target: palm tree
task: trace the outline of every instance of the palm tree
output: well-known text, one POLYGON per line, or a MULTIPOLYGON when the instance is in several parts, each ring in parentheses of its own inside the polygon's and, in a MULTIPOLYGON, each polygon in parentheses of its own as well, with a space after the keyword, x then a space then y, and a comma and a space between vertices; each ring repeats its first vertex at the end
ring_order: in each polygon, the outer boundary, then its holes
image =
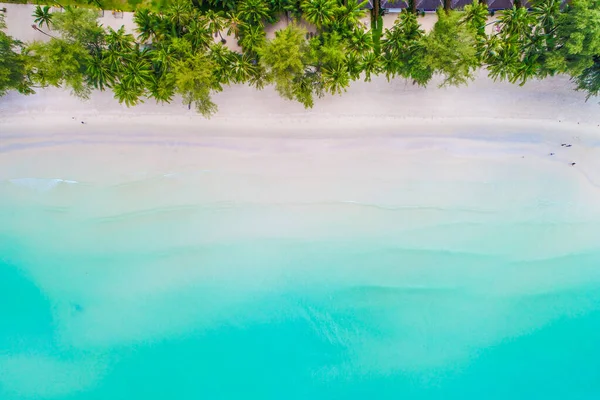
POLYGON ((156 36, 158 27, 159 17, 153 14, 150 10, 146 9, 139 9, 135 11, 133 19, 137 27, 136 31, 140 33, 137 38, 140 42, 145 42, 152 41, 156 36))
POLYGON ((513 7, 512 9, 506 10, 499 19, 500 32, 490 37, 485 48, 482 56, 486 63, 490 76, 494 79, 505 79, 514 84, 520 79, 522 84, 538 70, 541 66, 538 61, 542 53, 541 37, 534 35, 535 17, 522 7, 513 7))
POLYGON ((174 83, 172 77, 165 75, 161 76, 152 78, 148 86, 148 96, 155 99, 157 102, 164 103, 170 103, 172 100, 174 92, 174 83))
POLYGON ((171 32, 173 36, 180 37, 183 35, 185 27, 191 19, 192 13, 192 8, 191 3, 185 0, 177 0, 168 8, 165 14, 165 21, 169 26, 171 32))
POLYGON ((87 3, 90 5, 94 5, 101 9, 103 8, 103 6, 100 0, 87 0, 87 3))
POLYGON ((348 49, 358 54, 362 54, 369 51, 373 48, 373 40, 371 31, 366 31, 360 28, 352 31, 352 32, 348 39, 348 49))
POLYGON ((400 58, 404 56, 414 49, 415 44, 419 42, 424 37, 424 32, 420 27, 419 23, 415 14, 412 13, 402 12, 398 18, 394 26, 390 29, 386 29, 384 36, 381 42, 381 47, 383 52, 397 58, 400 58))
POLYGON ((235 53, 219 43, 212 45, 210 49, 210 57, 217 67, 213 71, 216 78, 217 87, 216 85, 215 90, 222 90, 220 84, 230 84, 233 79, 231 66, 234 60, 235 53))
POLYGON ((259 48, 263 45, 266 39, 266 35, 265 31, 262 27, 258 26, 243 25, 240 34, 241 38, 239 44, 243 48, 245 52, 255 54, 259 48))
POLYGON ((417 8, 416 3, 417 5, 417 0, 408 0, 408 10, 410 10, 410 14, 411 13, 416 15, 417 13, 417 8))
POLYGON ((365 74, 365 81, 367 82, 371 81, 371 75, 376 75, 380 73, 382 65, 380 58, 372 51, 365 54, 361 62, 361 68, 365 74))
POLYGON ((120 81, 132 88, 138 88, 142 90, 145 88, 152 78, 153 72, 151 66, 151 60, 152 52, 147 50, 141 52, 138 48, 134 48, 131 52, 122 54, 122 56, 125 61, 125 67, 120 81))
POLYGON ((278 3, 274 8, 276 11, 285 13, 287 21, 290 22, 290 19, 295 20, 299 20, 302 16, 301 3, 302 5, 303 0, 272 0, 272 3, 278 3))
POLYGON ((547 0, 543 1, 535 1, 531 13, 536 19, 538 28, 536 34, 543 35, 549 51, 554 50, 555 44, 555 32, 558 26, 558 19, 560 16, 561 11, 560 10, 561 2, 557 0, 547 0))
POLYGON ((216 8, 220 8, 224 10, 228 10, 230 11, 235 9, 236 7, 236 0, 208 0, 208 3, 212 6, 216 8))
POLYGON ((385 74, 387 80, 389 81, 393 78, 400 73, 401 66, 398 59, 389 53, 381 53, 381 69, 385 74))
POLYGON ((127 107, 131 107, 144 102, 140 98, 143 94, 144 91, 143 88, 137 87, 125 82, 121 82, 114 85, 113 90, 115 98, 121 103, 125 103, 127 107))
POLYGON ((304 17, 308 22, 315 25, 319 29, 331 25, 335 20, 336 14, 338 10, 338 5, 336 0, 304 0, 302 3, 302 9, 304 17))
POLYGON ((498 35, 491 35, 485 49, 484 58, 489 75, 494 80, 499 79, 514 82, 516 79, 517 72, 521 65, 522 59, 519 43, 512 37, 506 38, 502 38, 498 35))
POLYGON ((350 79, 347 67, 344 63, 338 63, 332 66, 327 66, 323 67, 322 71, 323 89, 327 92, 333 94, 340 94, 345 91, 348 86, 350 82, 350 79))
POLYGON ((254 67, 251 71, 251 75, 247 81, 248 85, 249 85, 259 90, 263 89, 269 82, 270 79, 264 65, 258 63, 254 60, 250 60, 254 67))
POLYGON ((117 31, 113 30, 110 26, 108 29, 108 34, 105 36, 106 48, 103 53, 103 61, 108 65, 110 69, 116 73, 120 73, 124 71, 134 49, 134 39, 133 35, 125 33, 125 29, 122 25, 117 31))
POLYGON ((105 90, 105 88, 110 88, 115 81, 116 75, 115 71, 111 67, 109 63, 104 59, 97 56, 93 56, 88 64, 86 72, 90 82, 94 88, 101 90, 105 90))
POLYGON ((51 38, 57 39, 56 37, 50 34, 45 32, 38 27, 38 26, 34 24, 30 26, 35 30, 51 38))
POLYGON ((397 75, 407 78, 412 78, 420 84, 426 78, 427 74, 423 77, 415 78, 416 73, 421 74, 420 64, 425 52, 425 47, 423 43, 424 32, 420 27, 416 14, 408 12, 402 12, 398 18, 394 26, 390 29, 386 29, 384 36, 381 42, 382 58, 382 68, 385 72, 388 80, 397 75))
POLYGON ((229 24, 227 30, 227 35, 231 35, 232 33, 237 39, 239 36, 240 29, 243 24, 244 24, 237 13, 235 12, 230 12, 226 14, 226 18, 229 22, 229 24))
POLYGON ((600 93, 600 56, 593 56, 593 64, 586 68, 578 75, 572 76, 572 80, 577 84, 576 90, 579 90, 587 92, 586 99, 587 100, 594 96, 598 96, 600 93))
POLYGON ((243 54, 234 53, 233 60, 231 64, 231 73, 232 79, 234 83, 244 83, 250 81, 252 77, 256 74, 257 66, 251 60, 250 56, 243 54))
POLYGON ((221 39, 221 41, 224 45, 226 42, 221 33, 222 29, 223 31, 227 25, 227 20, 223 17, 221 13, 216 12, 212 10, 208 10, 204 15, 207 21, 207 27, 210 32, 216 36, 217 34, 221 39))
POLYGON ((352 0, 348 0, 345 6, 339 7, 339 15, 337 19, 344 25, 350 28, 350 29, 357 26, 362 25, 361 19, 366 16, 366 11, 363 7, 367 1, 352 0))
POLYGON ((50 28, 50 24, 52 20, 53 15, 50 11, 50 7, 48 6, 41 7, 37 5, 32 16, 35 17, 34 21, 40 29, 45 23, 49 30, 50 28))
POLYGON ((265 21, 270 20, 271 16, 271 12, 269 6, 265 0, 243 0, 238 3, 237 9, 238 15, 241 20, 254 25, 263 25, 265 21))
POLYGON ((192 19, 187 27, 187 31, 183 36, 192 46, 192 50, 195 51, 201 49, 208 49, 213 42, 211 31, 207 27, 207 22, 203 19, 196 19, 192 19))
POLYGON ((503 36, 514 36, 519 39, 522 39, 529 36, 532 30, 534 19, 528 12, 528 10, 522 7, 518 8, 514 7, 511 9, 506 10, 499 19, 499 23, 503 36))
POLYGON ((464 10, 464 14, 461 22, 465 22, 469 26, 476 31, 479 36, 485 36, 485 28, 489 11, 487 6, 485 3, 475 2, 465 6, 464 10))
POLYGON ((150 53, 144 51, 140 52, 139 49, 135 49, 129 54, 124 55, 126 65, 121 73, 119 82, 113 85, 113 90, 115 97, 120 103, 124 103, 129 107, 144 101, 140 98, 146 93, 147 88, 151 83, 154 78, 149 58, 150 53))
POLYGON ((125 28, 126 27, 122 26, 116 31, 109 27, 108 28, 108 33, 105 37, 105 39, 108 49, 113 51, 122 53, 131 51, 133 49, 135 41, 134 37, 130 34, 125 32, 125 28))
POLYGON ((346 59, 345 61, 348 72, 350 79, 355 80, 359 78, 362 71, 361 66, 361 61, 358 54, 354 52, 350 52, 346 54, 346 59))
POLYGON ((475 2, 466 6, 465 7, 463 16, 460 23, 465 23, 468 27, 476 32, 476 39, 477 55, 480 60, 482 59, 487 39, 487 34, 485 30, 487 23, 487 19, 489 12, 487 5, 484 3, 475 2))
POLYGON ((165 76, 171 71, 173 64, 176 60, 176 52, 173 46, 165 42, 159 42, 157 46, 149 51, 149 56, 153 71, 155 75, 161 76, 165 76))

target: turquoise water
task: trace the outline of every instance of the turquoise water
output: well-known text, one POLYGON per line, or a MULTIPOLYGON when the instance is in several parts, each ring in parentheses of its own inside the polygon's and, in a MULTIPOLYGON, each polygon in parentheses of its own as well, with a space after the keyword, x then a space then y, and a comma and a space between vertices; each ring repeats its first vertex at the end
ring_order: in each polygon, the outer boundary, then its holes
MULTIPOLYGON (((558 176, 550 186, 542 170, 516 180, 498 178, 490 183, 441 182, 397 183, 396 198, 463 193, 448 206, 391 206, 345 199, 296 203, 234 200, 244 178, 232 176, 171 179, 162 175, 122 184, 31 179, 2 181, 0 195, 0 400, 41 399, 82 400, 157 399, 595 399, 600 398, 600 244, 600 223, 596 211, 586 208, 570 177, 558 176)), ((282 187, 269 187, 269 177, 259 177, 266 191, 279 192, 282 187)))

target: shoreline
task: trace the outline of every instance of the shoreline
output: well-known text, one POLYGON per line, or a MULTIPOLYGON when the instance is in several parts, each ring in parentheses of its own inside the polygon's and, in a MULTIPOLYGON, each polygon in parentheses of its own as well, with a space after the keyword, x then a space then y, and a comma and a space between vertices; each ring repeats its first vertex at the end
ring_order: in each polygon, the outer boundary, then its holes
POLYGON ((34 178, 39 177, 86 181, 86 176, 103 181, 130 180, 141 174, 164 174, 184 170, 223 169, 240 172, 255 169, 262 174, 278 168, 283 175, 306 169, 306 178, 320 184, 322 174, 345 169, 350 174, 370 173, 374 177, 387 176, 391 179, 421 180, 441 179, 446 183, 475 177, 483 164, 498 170, 511 169, 516 176, 542 169, 546 175, 565 174, 587 190, 596 191, 600 182, 600 111, 596 98, 585 102, 585 94, 573 91, 570 81, 563 76, 530 82, 522 87, 494 82, 483 73, 469 86, 458 88, 416 87, 397 80, 390 82, 381 77, 369 82, 354 82, 345 94, 318 99, 314 109, 306 110, 299 104, 282 100, 272 87, 260 91, 244 86, 233 86, 214 96, 220 112, 209 120, 177 103, 162 105, 148 102, 133 108, 122 106, 107 92, 95 92, 89 101, 82 101, 59 89, 48 89, 27 97, 12 93, 0 99, 0 179, 34 178), (458 168, 453 177, 445 176, 444 163, 458 168), (573 144, 571 148, 562 148, 563 143, 573 144))
MULTIPOLYGON (((427 119, 369 119, 364 117, 345 120, 343 125, 326 117, 308 119, 304 124, 294 121, 293 127, 281 128, 290 123, 290 116, 270 120, 226 119, 205 120, 200 125, 198 120, 155 116, 149 122, 147 117, 89 119, 82 125, 76 120, 55 117, 50 129, 44 127, 49 120, 27 121, 17 118, 11 123, 2 123, 4 133, 0 134, 0 180, 45 176, 59 163, 63 172, 48 178, 69 180, 73 177, 67 173, 77 165, 85 165, 90 176, 126 176, 119 171, 131 171, 133 165, 156 174, 169 173, 181 169, 200 168, 207 159, 214 165, 225 166, 230 162, 232 169, 241 170, 243 164, 265 170, 282 167, 282 174, 288 173, 286 156, 290 155, 299 164, 310 163, 313 158, 330 158, 352 171, 358 171, 366 164, 370 165, 390 158, 397 168, 412 172, 399 173, 397 178, 416 179, 420 174, 414 168, 439 168, 440 163, 465 162, 475 168, 482 163, 516 164, 535 170, 559 163, 586 180, 589 185, 600 188, 600 129, 586 124, 558 123, 546 120, 497 120, 483 118, 427 119), (100 171, 103 159, 110 160, 110 171, 100 171), (362 160, 353 165, 355 158, 362 160)), ((307 167, 318 181, 317 165, 307 167)), ((474 173, 462 168, 463 178, 469 179, 474 173)))

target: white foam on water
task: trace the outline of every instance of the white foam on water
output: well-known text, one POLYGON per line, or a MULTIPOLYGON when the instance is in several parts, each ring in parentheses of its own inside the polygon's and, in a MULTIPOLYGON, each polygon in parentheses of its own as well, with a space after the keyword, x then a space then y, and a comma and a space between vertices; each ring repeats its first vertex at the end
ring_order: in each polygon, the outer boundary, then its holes
POLYGON ((13 179, 9 179, 8 181, 13 184, 18 186, 27 188, 33 190, 42 191, 48 191, 54 188, 58 185, 62 183, 69 184, 77 184, 80 182, 73 180, 68 180, 57 178, 17 178, 13 179))

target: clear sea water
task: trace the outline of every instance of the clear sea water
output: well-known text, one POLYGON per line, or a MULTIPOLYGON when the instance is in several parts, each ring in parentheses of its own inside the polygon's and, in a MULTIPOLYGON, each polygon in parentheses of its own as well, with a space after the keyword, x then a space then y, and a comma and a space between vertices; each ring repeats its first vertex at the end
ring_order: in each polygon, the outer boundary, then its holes
MULTIPOLYGON (((341 197, 319 202, 236 201, 237 192, 259 183, 266 192, 286 191, 275 178, 238 176, 185 178, 163 175, 117 184, 17 177, 0 183, 0 399, 121 400, 272 399, 600 399, 600 218, 583 200, 571 175, 545 175, 545 171, 530 171, 517 175, 510 168, 486 182, 392 182, 395 199, 453 197, 430 205, 407 202, 376 203, 341 197)), ((350 185, 325 177, 328 185, 350 185)))

